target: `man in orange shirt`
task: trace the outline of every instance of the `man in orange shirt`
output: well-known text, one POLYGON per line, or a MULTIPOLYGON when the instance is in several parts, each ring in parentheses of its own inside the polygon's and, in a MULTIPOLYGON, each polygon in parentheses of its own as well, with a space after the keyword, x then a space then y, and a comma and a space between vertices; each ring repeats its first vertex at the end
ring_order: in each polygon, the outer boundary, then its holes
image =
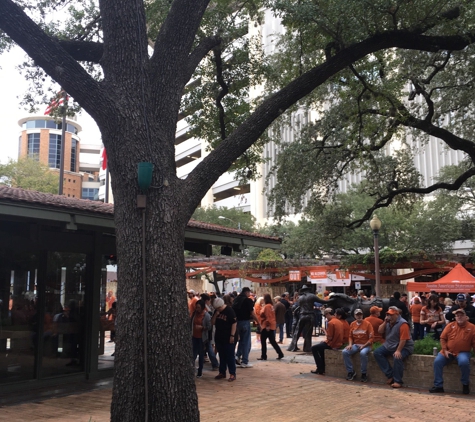
POLYGON ((385 343, 374 351, 374 357, 380 368, 387 378, 390 386, 394 388, 401 388, 403 383, 402 379, 403 375, 403 360, 413 353, 414 346, 414 342, 411 337, 410 328, 406 320, 399 315, 399 309, 395 306, 390 306, 387 312, 386 318, 383 324, 378 329, 379 333, 385 335, 385 343), (387 358, 391 354, 394 358, 394 368, 392 368, 387 358))
POLYGON ((442 349, 439 353, 434 361, 434 386, 428 391, 431 393, 440 393, 444 392, 443 383, 443 367, 456 359, 461 371, 461 380, 463 388, 463 394, 470 394, 469 386, 470 370, 470 349, 475 350, 475 325, 470 323, 467 315, 464 309, 460 308, 453 311, 456 321, 448 323, 441 335, 440 340, 442 349))
POLYGON ((367 375, 368 355, 371 350, 371 346, 373 342, 374 333, 373 326, 367 321, 363 319, 363 311, 357 308, 354 312, 355 320, 350 324, 349 339, 349 344, 343 351, 343 357, 348 375, 346 380, 353 380, 356 376, 351 359, 351 356, 356 353, 360 352, 361 374, 361 382, 367 382, 367 375))
POLYGON ((334 312, 332 308, 327 308, 323 311, 323 315, 327 318, 328 324, 326 337, 327 337, 326 341, 314 345, 311 349, 316 365, 316 370, 312 370, 311 373, 322 375, 325 375, 325 366, 324 349, 337 349, 341 347, 343 343, 343 328, 342 323, 334 316, 334 312))
POLYGON ((383 324, 383 320, 379 317, 382 310, 383 309, 376 306, 372 306, 370 309, 370 316, 366 318, 365 317, 365 321, 368 321, 373 327, 374 334, 373 343, 384 343, 384 339, 382 335, 378 331, 379 327, 383 324))

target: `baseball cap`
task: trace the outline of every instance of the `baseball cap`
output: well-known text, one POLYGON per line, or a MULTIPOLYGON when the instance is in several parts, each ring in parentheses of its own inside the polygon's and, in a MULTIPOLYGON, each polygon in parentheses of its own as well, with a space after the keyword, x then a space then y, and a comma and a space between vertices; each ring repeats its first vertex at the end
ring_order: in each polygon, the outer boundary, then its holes
POLYGON ((370 313, 381 312, 383 309, 379 307, 375 306, 372 306, 370 309, 370 313))
POLYGON ((191 289, 186 292, 189 293, 195 294, 195 291, 191 289))
POLYGON ((454 314, 461 313, 465 315, 466 315, 466 313, 464 309, 459 308, 459 309, 454 310, 452 313, 454 314))
POLYGON ((466 301, 467 299, 465 295, 466 294, 461 293, 459 294, 457 294, 457 300, 460 301, 466 301))
POLYGON ((391 306, 386 313, 390 315, 398 315, 399 313, 399 311, 397 307, 391 306))
POLYGON ((323 312, 324 315, 329 314, 327 313, 333 314, 333 309, 331 308, 325 308, 323 312))
POLYGON ((357 309, 354 311, 354 315, 359 314, 363 314, 363 311, 361 309, 357 309))

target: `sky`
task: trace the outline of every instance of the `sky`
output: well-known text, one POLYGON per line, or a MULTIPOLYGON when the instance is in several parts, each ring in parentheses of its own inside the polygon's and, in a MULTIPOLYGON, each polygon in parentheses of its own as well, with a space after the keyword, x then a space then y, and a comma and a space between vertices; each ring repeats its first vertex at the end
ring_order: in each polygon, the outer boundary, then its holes
MULTIPOLYGON (((20 105, 20 99, 28 88, 28 83, 15 67, 23 62, 26 54, 19 47, 15 47, 9 52, 0 55, 0 163, 6 163, 9 158, 18 159, 18 140, 20 131, 19 120, 32 115, 23 109, 20 105)), ((82 144, 101 144, 101 136, 96 124, 90 116, 83 111, 78 117, 77 121, 83 130, 78 134, 82 144)), ((46 104, 35 115, 43 115, 46 104)), ((85 160, 81 159, 81 161, 91 162, 90 156, 85 160)))

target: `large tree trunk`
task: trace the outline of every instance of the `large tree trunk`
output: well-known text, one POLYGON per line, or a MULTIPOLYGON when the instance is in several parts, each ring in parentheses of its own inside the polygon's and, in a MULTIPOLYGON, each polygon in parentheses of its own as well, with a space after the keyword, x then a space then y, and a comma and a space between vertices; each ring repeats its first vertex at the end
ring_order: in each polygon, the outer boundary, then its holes
POLYGON ((150 146, 157 143, 158 123, 154 122, 149 128, 152 144, 146 141, 146 129, 139 118, 135 118, 132 112, 124 125, 117 129, 110 137, 120 136, 120 145, 131 143, 142 144, 141 148, 131 148, 118 153, 113 151, 109 160, 114 193, 118 264, 118 290, 117 347, 111 415, 113 421, 145 421, 144 313, 144 302, 147 309, 146 319, 148 331, 146 338, 148 343, 147 354, 148 401, 149 421, 199 421, 199 416, 191 349, 190 328, 187 307, 184 256, 183 249, 187 217, 183 215, 180 198, 182 181, 173 176, 167 176, 168 186, 163 186, 161 175, 174 171, 173 165, 155 165, 152 187, 148 192, 146 210, 137 209, 136 197, 139 192, 137 182, 137 163, 143 160, 144 149, 148 152, 148 161, 155 163, 166 163, 169 150, 150 146), (146 290, 144 298, 143 286, 142 249, 143 211, 145 215, 145 270, 146 290))

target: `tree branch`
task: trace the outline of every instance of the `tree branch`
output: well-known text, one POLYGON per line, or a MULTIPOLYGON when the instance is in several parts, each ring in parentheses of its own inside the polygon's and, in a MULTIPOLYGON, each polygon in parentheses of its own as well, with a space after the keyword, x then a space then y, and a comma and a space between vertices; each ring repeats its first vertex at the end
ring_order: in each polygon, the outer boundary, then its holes
POLYGON ((195 206, 213 184, 232 164, 237 158, 253 145, 271 123, 289 107, 321 85, 329 78, 351 64, 371 53, 384 49, 397 47, 407 49, 414 49, 426 51, 437 51, 442 49, 453 50, 460 50, 475 41, 475 33, 471 32, 463 36, 459 35, 451 36, 428 36, 416 34, 406 31, 389 31, 374 35, 360 42, 343 49, 321 65, 317 66, 291 82, 286 86, 265 100, 256 109, 254 113, 222 143, 214 150, 190 173, 185 182, 183 193, 186 197, 194 197, 196 201, 188 201, 189 208, 182 211, 191 215, 195 206))
POLYGON ((205 56, 214 48, 221 44, 221 39, 218 35, 214 37, 209 37, 202 40, 199 44, 192 52, 189 56, 186 64, 184 67, 184 75, 183 75, 185 83, 190 80, 197 67, 205 56))
POLYGON ((174 0, 167 16, 157 36, 154 52, 151 59, 152 70, 154 75, 165 74, 168 76, 175 76, 178 74, 182 74, 186 81, 190 78, 189 66, 183 66, 183 63, 187 63, 197 31, 203 15, 208 5, 210 0, 174 0), (189 75, 187 79, 184 75, 189 75))
POLYGON ((102 43, 88 41, 66 40, 60 40, 56 39, 60 46, 76 60, 79 61, 85 61, 94 63, 99 64, 103 54, 104 48, 102 43))
POLYGON ((387 195, 380 197, 371 208, 368 209, 362 218, 354 221, 346 226, 349 228, 356 228, 361 226, 366 221, 370 219, 374 211, 380 208, 388 207, 392 202, 395 197, 404 194, 410 194, 408 193, 425 195, 443 189, 451 191, 455 191, 459 189, 465 181, 474 176, 475 176, 475 168, 470 168, 456 179, 453 183, 440 182, 425 188, 405 188, 389 191, 387 195))
MULTIPOLYGON (((74 59, 70 54, 63 49, 59 43, 50 37, 35 23, 11 0, 0 0, 0 27, 41 67, 70 94, 75 98, 93 118, 98 118, 99 107, 103 109, 107 107, 103 100, 107 96, 100 86, 74 59)), ((110 105, 114 102, 106 102, 110 105)))
POLYGON ((225 141, 226 137, 225 112, 221 101, 227 94, 230 91, 224 79, 223 74, 223 64, 221 54, 221 50, 216 47, 213 51, 215 59, 217 73, 216 74, 217 81, 221 88, 221 90, 218 94, 216 98, 216 105, 218 109, 218 116, 221 135, 221 139, 225 141))

